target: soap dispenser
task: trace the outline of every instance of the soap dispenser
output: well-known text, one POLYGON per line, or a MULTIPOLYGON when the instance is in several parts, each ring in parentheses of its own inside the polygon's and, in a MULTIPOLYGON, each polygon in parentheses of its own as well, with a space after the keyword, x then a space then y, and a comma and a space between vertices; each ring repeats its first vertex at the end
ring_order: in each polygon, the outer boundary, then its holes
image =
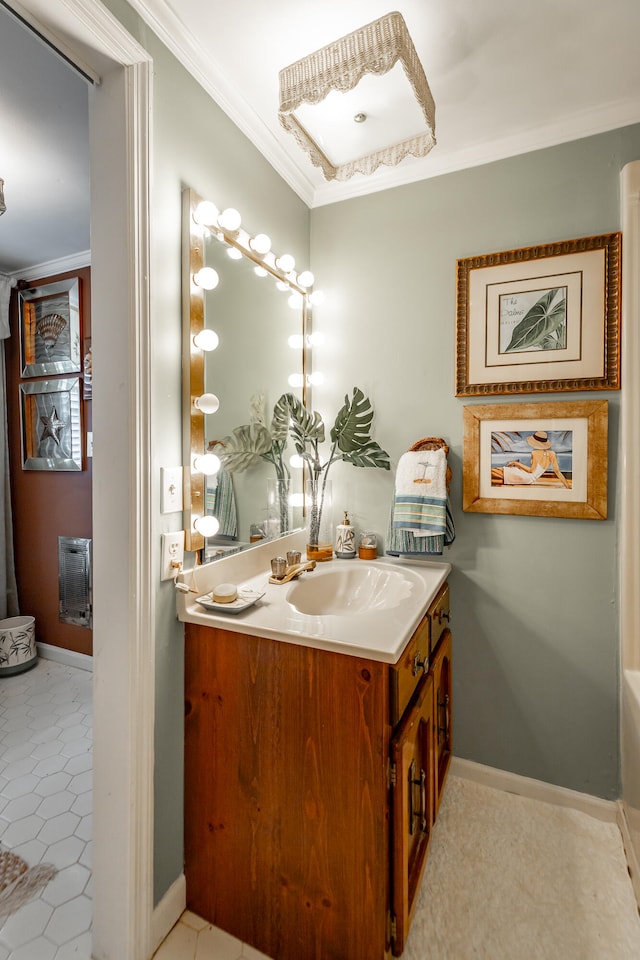
POLYGON ((345 510, 343 523, 337 525, 336 530, 335 552, 337 557, 343 559, 350 559, 356 557, 355 534, 355 530, 351 523, 345 510))

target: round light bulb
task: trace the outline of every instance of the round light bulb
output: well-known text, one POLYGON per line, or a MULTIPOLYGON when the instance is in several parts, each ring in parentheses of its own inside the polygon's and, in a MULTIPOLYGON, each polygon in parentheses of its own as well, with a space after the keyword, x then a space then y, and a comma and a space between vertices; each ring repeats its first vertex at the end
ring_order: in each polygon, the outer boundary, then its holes
POLYGON ((302 349, 304 344, 304 337, 300 334, 295 335, 291 335, 288 339, 288 345, 293 349, 302 349))
POLYGON ((318 331, 310 334, 307 338, 308 345, 312 347, 318 346, 324 343, 325 339, 324 334, 318 331))
POLYGON ((290 254, 284 254, 277 258, 275 262, 278 269, 287 274, 294 270, 295 266, 295 258, 290 254))
POLYGON ((285 281, 279 279, 276 283, 276 288, 280 291, 289 292, 291 289, 290 285, 285 281))
POLYGON ((303 387, 304 383, 304 378, 302 374, 293 374, 289 376, 288 381, 289 385, 295 388, 303 387))
POLYGON ((194 345, 205 352, 209 352, 215 350, 219 344, 219 337, 213 330, 206 328, 193 337, 193 341, 194 345))
POLYGON ((242 259, 243 255, 241 251, 234 247, 229 247, 227 250, 227 254, 231 260, 238 260, 242 259))
POLYGON ((221 228, 229 232, 235 232, 240 228, 241 222, 241 217, 239 212, 233 208, 226 208, 219 216, 217 221, 221 228))
POLYGON ((201 201, 194 210, 193 217, 194 221, 199 225, 212 226, 216 224, 220 212, 216 206, 210 201, 201 201))
POLYGON ((308 377, 308 384, 315 386, 321 385, 324 381, 324 374, 318 371, 311 373, 308 377))
POLYGON ((304 493, 294 493, 290 495, 289 500, 291 507, 304 507, 304 493))
POLYGON ((249 245, 253 251, 262 256, 269 252, 271 248, 271 240, 268 235, 261 233, 249 241, 249 245))
POLYGON ((218 286, 219 280, 219 275, 212 267, 203 267, 193 275, 193 280, 196 285, 202 289, 211 290, 218 286))
POLYGON ((301 469, 304 465, 304 459, 298 454, 293 454, 289 460, 290 466, 295 469, 301 469))
POLYGON ((268 272, 263 266, 255 265, 254 268, 254 273, 259 277, 264 277, 268 276, 268 272))
POLYGON ((196 519, 194 522, 194 529, 205 538, 213 536, 218 532, 220 525, 218 519, 211 515, 206 515, 196 519))
POLYGON ((314 280, 314 276, 312 272, 307 270, 308 271, 302 271, 298 276, 298 284, 303 287, 306 288, 313 286, 314 280))
POLYGON ((212 393, 206 393, 194 399, 194 406, 205 414, 214 414, 219 408, 219 399, 212 393))
POLYGON ((194 469, 199 472, 207 476, 216 474, 219 470, 222 463, 216 454, 208 453, 194 458, 194 469))
POLYGON ((317 306, 321 305, 325 300, 325 295, 323 291, 319 290, 314 290, 309 296, 309 300, 312 305, 317 306))
POLYGON ((303 298, 301 294, 297 292, 292 293, 287 302, 290 308, 295 309, 301 309, 303 302, 303 298))

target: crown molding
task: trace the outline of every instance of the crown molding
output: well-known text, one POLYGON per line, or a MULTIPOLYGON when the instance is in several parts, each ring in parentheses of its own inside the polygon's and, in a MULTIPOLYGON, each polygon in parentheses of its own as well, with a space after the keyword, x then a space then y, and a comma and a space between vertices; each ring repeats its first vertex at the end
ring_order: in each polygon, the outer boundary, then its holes
POLYGON ((43 277, 53 276, 87 267, 91 265, 91 250, 86 251, 31 266, 5 274, 16 281, 22 278, 37 279, 43 277))
MULTIPOLYGON (((467 148, 446 152, 441 134, 439 144, 425 158, 408 158, 397 166, 381 168, 369 177, 357 176, 346 182, 317 182, 318 172, 313 168, 307 176, 227 77, 163 0, 129 0, 130 4, 186 69, 255 146, 310 209, 378 192, 524 154, 623 127, 640 121, 640 100, 626 99, 584 111, 502 138, 489 141, 467 148)), ((301 151, 301 162, 308 163, 307 157, 301 151)))

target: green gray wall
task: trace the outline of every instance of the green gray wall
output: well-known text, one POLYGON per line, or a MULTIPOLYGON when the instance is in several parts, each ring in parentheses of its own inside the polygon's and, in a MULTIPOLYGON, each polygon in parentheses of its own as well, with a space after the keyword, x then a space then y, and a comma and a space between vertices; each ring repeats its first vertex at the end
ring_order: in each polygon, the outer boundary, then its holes
MULTIPOLYGON (((580 141, 312 210, 312 263, 318 285, 328 293, 325 303, 315 311, 315 321, 328 339, 315 353, 314 365, 325 373, 326 381, 314 404, 332 420, 344 394, 357 384, 370 396, 375 410, 374 437, 389 451, 394 465, 411 443, 424 436, 444 436, 451 446, 452 500, 458 538, 445 557, 454 567, 451 578, 454 649, 454 751, 456 756, 605 798, 619 797, 616 497, 620 396, 617 392, 536 395, 528 400, 608 398, 610 411, 609 520, 599 521, 465 514, 461 508, 463 406, 480 401, 454 397, 456 258, 619 230, 619 171, 625 163, 640 156, 639 125, 580 141)), ((393 474, 336 465, 332 490, 338 512, 348 508, 358 525, 386 534, 393 487, 393 474)))

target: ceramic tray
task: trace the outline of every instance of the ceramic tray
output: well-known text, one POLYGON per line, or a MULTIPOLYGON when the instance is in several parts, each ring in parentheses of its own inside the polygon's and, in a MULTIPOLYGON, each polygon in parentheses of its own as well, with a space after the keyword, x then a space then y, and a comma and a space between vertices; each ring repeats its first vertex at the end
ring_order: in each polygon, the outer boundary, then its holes
POLYGON ((217 602, 212 600, 211 593, 196 598, 196 602, 202 605, 205 609, 213 611, 234 614, 240 613, 250 607, 264 596, 264 592, 259 592, 244 590, 239 592, 237 597, 234 601, 226 603, 217 602))

